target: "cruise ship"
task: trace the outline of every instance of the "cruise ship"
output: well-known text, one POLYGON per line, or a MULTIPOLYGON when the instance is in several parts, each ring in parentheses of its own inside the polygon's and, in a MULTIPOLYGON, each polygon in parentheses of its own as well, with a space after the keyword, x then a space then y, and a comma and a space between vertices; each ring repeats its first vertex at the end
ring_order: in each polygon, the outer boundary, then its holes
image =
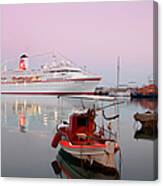
POLYGON ((5 67, 1 72, 1 93, 4 94, 45 94, 49 95, 72 94, 93 94, 96 87, 99 82, 100 82, 101 78, 100 76, 93 74, 89 72, 84 68, 79 67, 75 65, 70 61, 66 59, 60 59, 54 56, 51 64, 47 64, 41 65, 41 67, 35 70, 29 68, 29 58, 26 54, 22 54, 18 62, 18 69, 10 71, 5 67))

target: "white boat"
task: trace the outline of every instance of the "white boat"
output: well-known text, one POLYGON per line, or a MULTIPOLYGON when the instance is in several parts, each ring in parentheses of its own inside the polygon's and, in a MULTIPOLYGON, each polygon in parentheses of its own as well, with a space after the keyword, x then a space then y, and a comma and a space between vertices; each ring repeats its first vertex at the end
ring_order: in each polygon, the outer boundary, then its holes
POLYGON ((33 70, 29 69, 28 64, 28 55, 23 54, 20 58, 17 70, 9 71, 5 68, 1 71, 1 93, 4 94, 46 94, 50 95, 57 94, 93 94, 95 89, 101 78, 100 76, 93 74, 88 72, 84 69, 76 66, 66 59, 58 60, 56 56, 55 59, 51 65, 46 64, 41 66, 38 70, 33 70))

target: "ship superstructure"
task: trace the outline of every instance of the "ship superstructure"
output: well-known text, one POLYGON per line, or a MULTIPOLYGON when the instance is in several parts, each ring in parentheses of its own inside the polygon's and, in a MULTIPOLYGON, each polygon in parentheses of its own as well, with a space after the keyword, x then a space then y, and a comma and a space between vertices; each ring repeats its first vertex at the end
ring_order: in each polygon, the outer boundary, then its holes
POLYGON ((52 64, 48 64, 42 65, 39 69, 35 70, 31 70, 28 63, 29 59, 27 55, 23 54, 20 58, 17 70, 12 71, 8 71, 6 68, 1 71, 1 90, 2 94, 90 94, 94 93, 94 91, 101 78, 100 76, 93 74, 89 72, 83 68, 76 66, 70 61, 66 59, 62 60, 57 60, 56 56, 53 56, 53 60, 52 64))

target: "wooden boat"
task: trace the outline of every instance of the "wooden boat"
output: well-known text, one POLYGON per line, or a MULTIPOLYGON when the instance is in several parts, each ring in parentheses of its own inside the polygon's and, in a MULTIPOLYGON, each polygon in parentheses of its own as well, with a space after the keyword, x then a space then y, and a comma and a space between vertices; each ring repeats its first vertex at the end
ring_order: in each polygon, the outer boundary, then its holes
POLYGON ((153 126, 157 125, 157 121, 158 117, 157 119, 157 113, 153 112, 153 113, 149 111, 148 111, 144 113, 137 113, 134 115, 134 119, 137 121, 138 121, 145 126, 153 126))
POLYGON ((137 121, 139 121, 142 125, 140 129, 135 132, 134 138, 139 139, 146 139, 155 140, 157 138, 158 134, 157 122, 158 118, 157 117, 157 113, 148 111, 149 112, 141 113, 137 113, 134 115, 134 119, 137 121))
POLYGON ((96 116, 95 109, 87 109, 89 110, 79 112, 79 111, 75 112, 71 115, 69 119, 69 123, 65 123, 67 122, 61 124, 57 127, 58 131, 54 137, 51 144, 55 149, 60 143, 61 148, 65 151, 71 154, 76 155, 94 155, 108 153, 112 153, 118 151, 119 149, 118 143, 113 139, 109 139, 105 138, 101 132, 100 130, 100 133, 96 132, 96 128, 95 117, 96 116))

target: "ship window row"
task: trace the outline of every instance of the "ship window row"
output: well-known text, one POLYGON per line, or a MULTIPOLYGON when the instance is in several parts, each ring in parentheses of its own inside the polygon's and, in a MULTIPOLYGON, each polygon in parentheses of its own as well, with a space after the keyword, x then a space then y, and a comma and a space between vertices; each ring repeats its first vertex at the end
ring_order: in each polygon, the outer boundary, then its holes
POLYGON ((53 73, 58 72, 56 73, 63 72, 82 72, 79 70, 52 70, 48 72, 53 73))

